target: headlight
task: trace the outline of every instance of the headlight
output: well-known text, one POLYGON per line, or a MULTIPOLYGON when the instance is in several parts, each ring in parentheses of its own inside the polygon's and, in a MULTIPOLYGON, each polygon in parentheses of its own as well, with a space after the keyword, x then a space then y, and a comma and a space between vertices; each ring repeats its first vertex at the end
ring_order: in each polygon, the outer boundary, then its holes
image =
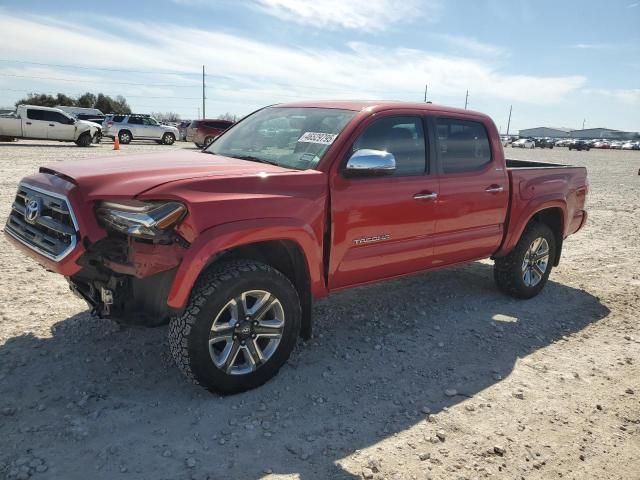
POLYGON ((104 201, 99 203, 96 210, 96 214, 99 221, 105 228, 136 237, 151 239, 159 236, 178 223, 184 216, 187 210, 182 203, 171 201, 161 202, 143 202, 134 200, 122 202, 112 202, 104 201))

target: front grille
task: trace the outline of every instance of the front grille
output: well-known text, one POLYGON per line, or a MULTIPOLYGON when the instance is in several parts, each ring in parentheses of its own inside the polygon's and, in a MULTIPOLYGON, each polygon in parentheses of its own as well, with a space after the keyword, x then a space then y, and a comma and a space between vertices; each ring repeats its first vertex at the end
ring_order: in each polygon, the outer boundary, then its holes
POLYGON ((43 255, 55 261, 59 261, 72 251, 76 244, 78 227, 71 207, 65 196, 47 191, 25 184, 20 184, 7 223, 5 231, 24 244, 43 255))

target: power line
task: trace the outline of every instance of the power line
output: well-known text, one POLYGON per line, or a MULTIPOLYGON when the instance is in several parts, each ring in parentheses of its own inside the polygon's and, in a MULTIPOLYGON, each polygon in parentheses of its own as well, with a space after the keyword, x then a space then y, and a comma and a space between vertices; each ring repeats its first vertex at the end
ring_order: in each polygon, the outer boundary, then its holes
POLYGON ((138 86, 159 87, 186 88, 196 88, 200 85, 186 85, 164 84, 135 83, 131 82, 115 82, 108 80, 93 81, 66 79, 54 77, 46 77, 23 75, 0 73, 0 76, 20 78, 27 78, 44 80, 65 81, 63 82, 83 83, 104 84, 106 83, 120 85, 138 86))
MULTIPOLYGON (((192 97, 170 96, 159 96, 137 95, 132 95, 126 94, 125 96, 128 98, 134 98, 157 99, 177 99, 184 100, 182 99, 193 100, 200 100, 201 97, 192 97)), ((56 95, 64 92, 54 91, 45 91, 34 89, 27 90, 23 89, 17 89, 3 88, 2 91, 9 91, 21 93, 26 94, 33 94, 31 93, 39 94, 56 95)), ((75 93, 63 94, 70 96, 80 96, 88 92, 81 92, 75 93)), ((109 96, 120 95, 121 94, 114 94, 109 96)))
POLYGON ((169 75, 200 75, 196 72, 166 71, 140 70, 134 70, 111 68, 93 66, 72 64, 57 64, 38 62, 4 59, 0 59, 0 62, 24 64, 41 66, 45 66, 63 68, 71 68, 89 70, 93 70, 128 73, 150 74, 169 75))

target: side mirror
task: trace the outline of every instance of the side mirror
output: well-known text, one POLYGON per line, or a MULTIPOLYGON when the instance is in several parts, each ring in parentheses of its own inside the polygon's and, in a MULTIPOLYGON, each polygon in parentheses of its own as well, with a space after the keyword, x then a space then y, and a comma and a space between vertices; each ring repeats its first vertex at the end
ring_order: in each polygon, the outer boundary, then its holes
POLYGON ((396 167, 396 163, 394 155, 385 151, 369 149, 360 149, 353 153, 347 162, 344 172, 345 176, 349 177, 368 176, 377 176, 392 175, 395 171, 396 167))

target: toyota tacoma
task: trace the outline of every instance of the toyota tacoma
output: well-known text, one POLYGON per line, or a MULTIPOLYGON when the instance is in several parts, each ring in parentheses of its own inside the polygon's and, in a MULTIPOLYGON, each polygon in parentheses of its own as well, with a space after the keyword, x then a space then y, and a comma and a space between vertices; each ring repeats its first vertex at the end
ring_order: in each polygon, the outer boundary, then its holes
POLYGON ((214 392, 233 393, 257 387, 273 377, 287 360, 299 336, 310 338, 312 326, 312 302, 342 289, 485 258, 493 258, 495 283, 506 294, 526 300, 543 290, 553 267, 559 265, 564 239, 582 228, 586 220, 587 173, 585 168, 541 162, 505 159, 498 130, 485 114, 428 104, 330 101, 283 104, 259 109, 226 131, 202 152, 184 150, 87 161, 69 161, 46 166, 21 181, 4 231, 12 242, 47 268, 66 277, 72 290, 86 301, 94 314, 140 325, 168 324, 171 354, 186 377, 214 392))

